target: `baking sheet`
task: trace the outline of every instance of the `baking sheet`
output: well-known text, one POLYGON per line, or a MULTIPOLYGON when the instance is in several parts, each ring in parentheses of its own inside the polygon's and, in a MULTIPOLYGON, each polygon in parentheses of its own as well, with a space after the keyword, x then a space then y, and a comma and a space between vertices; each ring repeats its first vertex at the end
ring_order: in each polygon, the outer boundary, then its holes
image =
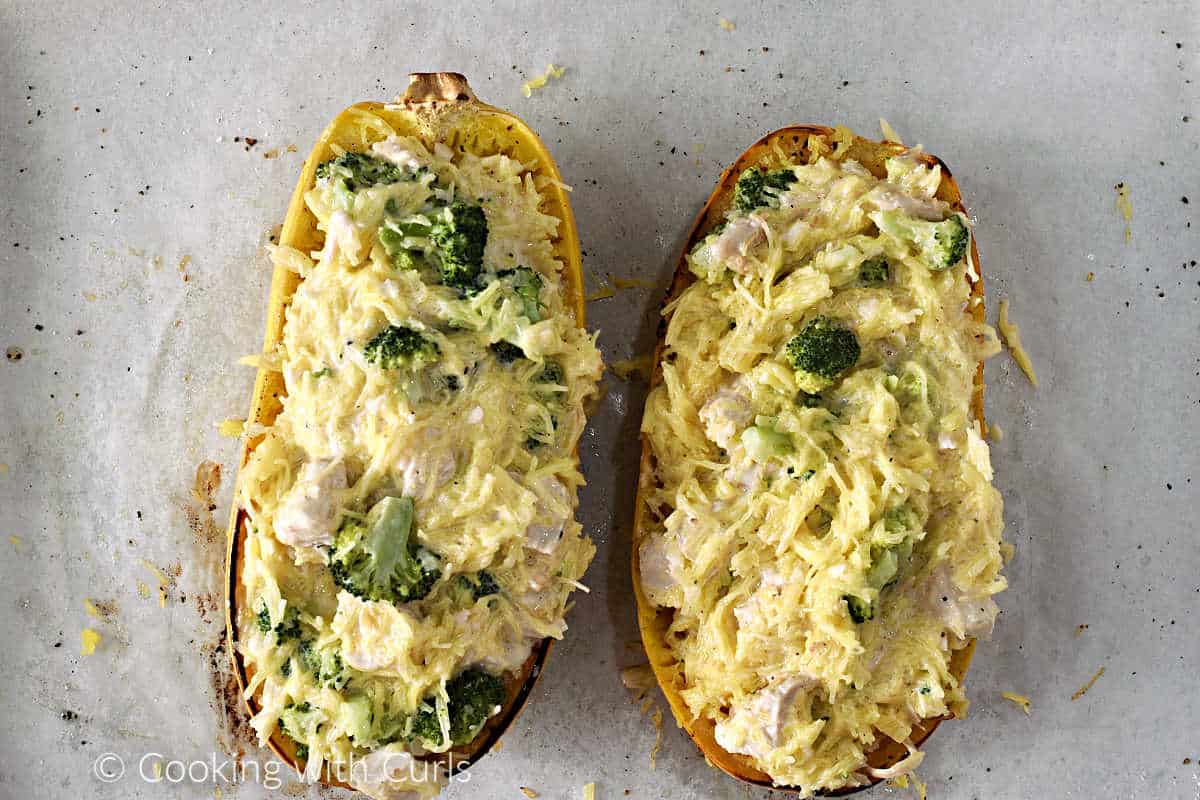
MULTIPOLYGON (((1199 15, 1190 3, 966 3, 940 20, 935 10, 879 9, 872 3, 265 5, 12 2, 0 7, 0 797, 182 798, 324 796, 274 767, 221 714, 229 692, 220 648, 223 533, 238 446, 215 423, 243 416, 254 371, 234 364, 260 344, 270 269, 262 247, 280 220, 305 153, 323 126, 343 105, 403 90, 408 70, 451 69, 466 73, 481 99, 514 110, 543 135, 574 192, 590 292, 589 320, 610 363, 650 351, 661 293, 694 212, 724 165, 764 132, 792 122, 841 123, 873 135, 882 115, 909 141, 922 143, 953 168, 976 219, 991 316, 1001 296, 1010 298, 1042 384, 1036 391, 1005 353, 987 369, 988 415, 1004 437, 992 444, 1009 536, 1018 548, 992 641, 981 644, 968 679, 968 722, 946 723, 919 772, 931 798, 1200 797, 1200 549, 1193 542, 1200 483, 1199 15), (551 63, 568 67, 528 100, 519 87, 551 63), (1114 185, 1128 185, 1133 208, 1127 242, 1114 185), (1033 699, 1029 717, 999 696, 1013 690, 1033 699), (84 628, 102 636, 96 654, 80 656, 84 628), (1105 670, 1084 696, 1071 698, 1102 666, 1105 670)), ((619 682, 618 669, 640 661, 626 561, 643 383, 608 375, 608 390, 580 446, 588 484, 580 518, 600 546, 569 633, 500 749, 447 792, 448 798, 522 798, 519 786, 559 799, 596 782, 597 798, 764 798, 707 767, 654 694, 644 712, 619 682), (654 765, 654 702, 667 714, 654 765)))

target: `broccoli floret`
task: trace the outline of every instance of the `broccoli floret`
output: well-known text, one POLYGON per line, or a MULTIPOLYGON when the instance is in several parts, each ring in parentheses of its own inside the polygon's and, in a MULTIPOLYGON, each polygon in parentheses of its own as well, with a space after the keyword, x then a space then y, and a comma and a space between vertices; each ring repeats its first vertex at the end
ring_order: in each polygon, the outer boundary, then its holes
POLYGON ((280 725, 282 732, 295 741, 302 744, 308 744, 310 740, 318 731, 325 718, 323 711, 318 708, 314 708, 307 702, 290 705, 283 710, 280 716, 280 725))
POLYGON ((797 373, 796 379, 799 389, 809 393, 818 393, 833 385, 837 378, 852 367, 858 360, 861 350, 854 333, 833 319, 823 316, 816 316, 786 345, 786 356, 797 373))
POLYGON ((859 278, 862 283, 869 284, 883 284, 888 282, 890 274, 890 265, 885 256, 878 256, 867 260, 860 265, 859 274, 859 278))
MULTIPOLYGON (((872 545, 871 550, 871 563, 867 570, 866 583, 880 593, 895 583, 911 558, 915 541, 921 532, 920 519, 916 512, 906 504, 888 510, 882 517, 886 540, 895 543, 888 545, 872 545)), ((869 620, 874 616, 875 604, 848 594, 845 598, 852 619, 857 623, 869 620)))
POLYGON ((301 635, 301 625, 298 612, 293 606, 288 606, 285 611, 283 619, 276 625, 272 625, 269 610, 264 602, 259 607, 255 621, 256 627, 264 634, 274 633, 278 642, 282 643, 297 638, 301 635))
POLYGON ((740 438, 748 456, 755 462, 764 463, 768 461, 773 457, 786 455, 794 451, 791 435, 786 432, 778 430, 775 426, 775 420, 764 416, 757 416, 754 425, 749 427, 742 433, 740 438))
POLYGON ((275 627, 274 631, 279 642, 284 642, 299 638, 301 634, 301 626, 298 612, 293 606, 288 606, 285 612, 284 617, 275 627))
POLYGON ((795 400, 796 404, 806 408, 818 408, 822 407, 822 399, 820 394, 815 394, 803 391, 799 391, 795 400))
POLYGON ((443 283, 464 290, 473 289, 482 267, 484 251, 488 235, 488 223, 481 205, 462 202, 457 202, 435 215, 433 224, 429 232, 429 237, 436 249, 443 283))
POLYGON ((511 364, 517 360, 525 357, 524 351, 518 346, 505 341, 499 341, 490 345, 489 348, 495 356, 498 361, 503 364, 511 364))
POLYGON ((321 163, 316 170, 316 178, 318 182, 328 182, 337 188, 352 192, 365 187, 392 184, 404 179, 405 173, 399 166, 391 162, 361 153, 347 152, 335 158, 321 163))
POLYGON ((784 169, 767 171, 755 166, 743 171, 736 184, 733 203, 737 210, 746 212, 775 203, 777 193, 785 189, 798 179, 792 169, 784 169))
POLYGON ((339 651, 335 648, 318 649, 312 640, 306 640, 301 643, 299 651, 301 662, 306 669, 320 685, 339 690, 348 682, 350 675, 344 665, 339 651))
MULTIPOLYGON (((499 677, 478 668, 469 668, 460 673, 446 684, 447 706, 450 725, 450 745, 464 745, 473 740, 488 719, 500 710, 507 698, 507 692, 503 682, 499 677)), ((435 709, 437 699, 430 697, 423 702, 423 708, 411 719, 410 738, 420 740, 435 749, 443 745, 440 726, 435 709)))
POLYGON ((363 522, 349 521, 343 523, 335 537, 329 563, 335 582, 344 589, 363 599, 402 603, 418 600, 427 595, 440 576, 437 556, 410 540, 413 515, 413 504, 410 498, 386 497, 372 508, 363 522))
POLYGON ((416 330, 408 327, 392 325, 384 329, 369 341, 364 348, 365 359, 385 370, 406 368, 418 370, 437 360, 440 354, 440 350, 436 342, 427 338, 416 330))
POLYGON ((921 220, 906 216, 897 211, 878 211, 870 215, 879 230, 897 240, 910 243, 916 247, 922 259, 935 271, 941 271, 957 265, 965 256, 970 240, 969 231, 960 214, 955 214, 940 222, 921 220))
POLYGON ((532 322, 538 322, 542 319, 541 312, 540 294, 543 284, 541 276, 530 268, 520 267, 510 272, 501 273, 501 277, 509 277, 518 299, 522 302, 525 316, 532 322))
POLYGON ((498 677, 478 668, 471 668, 462 672, 446 685, 449 699, 450 734, 452 742, 457 745, 466 744, 474 738, 488 718, 495 714, 506 700, 507 693, 503 681, 498 677))
POLYGON ((852 595, 845 595, 843 598, 846 603, 852 621, 858 624, 871 620, 874 615, 874 609, 872 603, 852 595))
POLYGON ((259 608, 256 617, 256 625, 260 632, 267 634, 272 632, 273 628, 271 623, 269 611, 266 604, 264 602, 259 608))
POLYGON ((498 594, 500 590, 498 583, 492 574, 487 571, 479 571, 473 576, 461 575, 460 580, 464 587, 470 591, 473 600, 478 600, 483 597, 498 594))
POLYGON ((428 698, 423 707, 410 718, 408 736, 410 741, 418 741, 431 748, 439 748, 442 743, 442 732, 436 709, 435 698, 428 698))
POLYGON ((406 238, 405 233, 385 225, 381 227, 378 234, 380 242, 395 268, 401 270, 409 270, 418 268, 419 264, 417 259, 420 255, 420 251, 407 248, 403 245, 406 238))
POLYGON ((538 384, 564 385, 565 381, 565 375, 561 365, 556 361, 546 360, 542 370, 535 379, 538 384))

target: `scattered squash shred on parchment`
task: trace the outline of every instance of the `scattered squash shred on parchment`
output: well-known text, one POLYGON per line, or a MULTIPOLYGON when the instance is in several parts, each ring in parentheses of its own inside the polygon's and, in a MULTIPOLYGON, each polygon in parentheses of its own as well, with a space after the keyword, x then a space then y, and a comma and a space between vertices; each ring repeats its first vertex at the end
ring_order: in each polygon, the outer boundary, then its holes
POLYGON ((1021 342, 1019 326, 1009 320, 1008 312, 1009 308, 1009 300, 1006 298, 1000 301, 998 322, 997 327, 1007 346, 1013 358, 1035 388, 1038 386, 1038 380, 1031 360, 1021 342))
POLYGON ((1011 702, 1018 706, 1028 717, 1031 713, 1031 700, 1026 696, 1009 691, 1005 691, 1001 693, 1002 698, 1011 702))
POLYGON ((1127 244, 1131 241, 1132 234, 1130 225, 1133 215, 1133 208, 1129 193, 1129 185, 1123 181, 1114 186, 1116 193, 1116 206, 1125 222, 1124 235, 1124 239, 1127 244))
POLYGON ((556 66, 552 63, 547 66, 546 70, 543 74, 523 83, 521 87, 523 97, 530 98, 535 90, 539 90, 546 86, 550 78, 561 79, 565 73, 567 67, 561 66, 556 66))

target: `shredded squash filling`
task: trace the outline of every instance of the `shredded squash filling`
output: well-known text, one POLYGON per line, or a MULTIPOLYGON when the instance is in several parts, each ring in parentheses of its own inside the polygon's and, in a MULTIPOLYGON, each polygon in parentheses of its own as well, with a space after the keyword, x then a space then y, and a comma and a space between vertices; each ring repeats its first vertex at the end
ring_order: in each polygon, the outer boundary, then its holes
MULTIPOLYGON (((811 792, 861 785, 884 775, 865 759, 884 736, 905 744, 917 721, 965 711, 967 699, 950 670, 951 655, 971 638, 989 634, 997 611, 992 596, 1002 590, 1002 499, 991 483, 989 452, 970 409, 978 363, 999 351, 996 333, 970 315, 969 221, 936 196, 942 171, 908 154, 889 158, 884 178, 837 154, 805 164, 780 163, 743 172, 724 220, 687 257, 695 280, 668 307, 661 380, 647 399, 643 428, 653 455, 654 481, 643 489, 649 520, 637 551, 642 588, 652 604, 671 613, 664 644, 678 662, 680 695, 692 717, 713 722, 716 742, 728 752, 745 755, 775 782, 811 792)), ((899 773, 920 762, 912 747, 899 773)))
MULTIPOLYGON (((581 478, 574 452, 585 422, 583 403, 594 392, 602 367, 593 337, 577 326, 553 243, 560 220, 544 212, 543 183, 530 164, 380 130, 383 121, 373 118, 361 152, 343 152, 320 166, 304 201, 325 234, 320 252, 272 247, 273 260, 303 277, 288 309, 282 346, 267 358, 280 365, 287 389, 282 411, 251 454, 238 487, 238 503, 249 514, 242 577, 247 599, 239 644, 252 674, 246 693, 259 699, 252 723, 264 743, 277 731, 293 740, 312 780, 325 764, 438 753, 469 743, 510 698, 509 682, 544 637, 562 637, 568 597, 595 552, 573 515, 581 478)), ((373 784, 354 784, 365 791, 384 792, 373 784)))

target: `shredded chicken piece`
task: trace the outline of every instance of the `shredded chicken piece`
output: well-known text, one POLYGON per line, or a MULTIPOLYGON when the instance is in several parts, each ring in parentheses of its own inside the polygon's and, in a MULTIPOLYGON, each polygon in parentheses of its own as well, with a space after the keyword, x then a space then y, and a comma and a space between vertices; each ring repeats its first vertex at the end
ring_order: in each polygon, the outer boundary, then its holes
POLYGON ((328 545, 332 543, 338 514, 338 493, 348 487, 345 465, 340 461, 314 460, 305 463, 296 482, 284 498, 275 514, 273 525, 276 538, 281 542, 296 548, 328 545))

